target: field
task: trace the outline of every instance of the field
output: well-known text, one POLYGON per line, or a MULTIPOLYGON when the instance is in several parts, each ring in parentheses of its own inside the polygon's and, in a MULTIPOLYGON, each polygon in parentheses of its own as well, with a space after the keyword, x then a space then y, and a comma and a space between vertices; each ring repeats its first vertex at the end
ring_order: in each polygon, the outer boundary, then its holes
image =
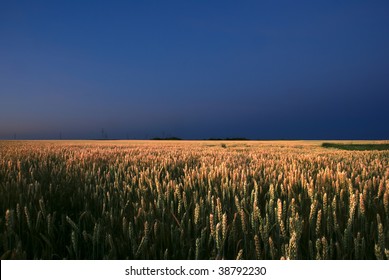
POLYGON ((389 150, 351 151, 321 147, 323 141, 105 141, 0 141, 0 259, 277 259, 389 259, 389 150))

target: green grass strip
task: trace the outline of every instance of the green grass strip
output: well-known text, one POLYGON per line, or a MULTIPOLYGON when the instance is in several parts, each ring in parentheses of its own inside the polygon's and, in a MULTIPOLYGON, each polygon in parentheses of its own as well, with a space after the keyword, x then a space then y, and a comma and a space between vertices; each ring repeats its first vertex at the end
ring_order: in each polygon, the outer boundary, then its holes
POLYGON ((356 150, 360 151, 373 150, 389 150, 389 144, 348 144, 336 143, 332 143, 324 142, 322 145, 322 147, 327 148, 333 148, 345 150, 356 150))

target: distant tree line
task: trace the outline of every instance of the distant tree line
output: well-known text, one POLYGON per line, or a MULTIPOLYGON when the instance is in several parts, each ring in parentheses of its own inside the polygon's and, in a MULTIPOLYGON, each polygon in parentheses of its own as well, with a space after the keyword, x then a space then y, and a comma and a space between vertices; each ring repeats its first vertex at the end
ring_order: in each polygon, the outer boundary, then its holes
POLYGON ((215 141, 244 141, 251 140, 243 137, 236 137, 234 138, 209 138, 204 140, 215 141))
POLYGON ((151 140, 182 140, 181 138, 177 137, 153 137, 155 138, 151 138, 151 140))

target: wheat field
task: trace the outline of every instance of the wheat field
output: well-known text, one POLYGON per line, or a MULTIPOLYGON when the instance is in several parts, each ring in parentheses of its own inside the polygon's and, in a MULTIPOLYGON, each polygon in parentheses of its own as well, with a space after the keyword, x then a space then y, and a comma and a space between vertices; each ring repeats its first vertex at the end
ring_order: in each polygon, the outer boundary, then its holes
POLYGON ((320 141, 79 141, 0 141, 0 259, 259 259, 389 259, 389 151, 347 151, 322 148, 320 141))

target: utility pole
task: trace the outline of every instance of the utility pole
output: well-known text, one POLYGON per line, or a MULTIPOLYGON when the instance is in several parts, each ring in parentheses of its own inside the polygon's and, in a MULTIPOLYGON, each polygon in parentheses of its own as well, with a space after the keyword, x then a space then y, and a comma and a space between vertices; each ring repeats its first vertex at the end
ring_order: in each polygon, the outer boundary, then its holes
POLYGON ((106 131, 105 131, 103 127, 101 132, 102 134, 102 139, 108 139, 108 135, 106 131))

